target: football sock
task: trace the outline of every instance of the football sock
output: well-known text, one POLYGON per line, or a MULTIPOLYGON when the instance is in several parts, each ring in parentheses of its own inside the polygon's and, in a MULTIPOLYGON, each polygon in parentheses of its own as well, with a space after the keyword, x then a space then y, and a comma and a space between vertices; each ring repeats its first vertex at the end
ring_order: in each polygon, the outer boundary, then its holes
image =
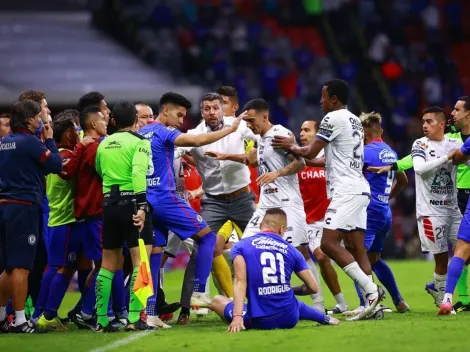
POLYGON ((355 282, 357 282, 360 287, 368 294, 377 292, 377 286, 360 268, 357 262, 353 262, 343 268, 344 272, 355 282))
POLYGON ((51 283, 57 272, 57 267, 48 267, 42 279, 38 298, 36 308, 35 306, 35 311, 33 315, 33 319, 38 319, 43 312, 44 309, 47 302, 50 290, 51 283))
MULTIPOLYGON (((457 285, 457 291, 459 299, 459 301, 463 303, 461 304, 468 305, 470 302, 469 303, 468 289, 468 266, 465 266, 463 270, 462 274, 459 279, 457 285)), ((447 293, 447 288, 446 291, 447 293)))
POLYGON ((156 308, 157 302, 159 277, 162 253, 154 253, 149 257, 150 265, 150 271, 151 271, 154 294, 148 298, 146 311, 147 315, 153 316, 157 316, 156 308))
POLYGON ((126 297, 124 283, 124 275, 122 270, 117 270, 114 275, 112 283, 112 309, 115 314, 119 315, 119 317, 123 317, 124 314, 127 318, 126 297))
POLYGON ((83 301, 81 310, 82 314, 86 315, 87 317, 91 317, 93 314, 97 300, 96 291, 96 284, 97 278, 99 274, 101 272, 101 268, 99 273, 98 273, 93 277, 89 288, 83 301))
POLYGON ((309 320, 317 322, 321 324, 323 324, 327 323, 327 319, 328 319, 324 313, 317 310, 311 307, 307 306, 304 302, 298 300, 299 320, 309 320))
POLYGON ((392 299, 395 306, 399 304, 403 299, 401 296, 398 288, 392 271, 388 265, 381 258, 371 267, 376 275, 378 280, 383 284, 389 293, 392 299))
POLYGON ((15 321, 13 325, 16 326, 18 326, 26 322, 27 320, 26 321, 25 311, 23 310, 19 311, 15 311, 15 321))
POLYGON ((198 242, 199 246, 195 260, 195 267, 194 286, 193 291, 195 292, 204 293, 206 284, 211 270, 213 259, 213 255, 216 243, 216 235, 212 232, 210 232, 200 238, 198 242))
POLYGON ((312 259, 309 259, 306 261, 308 266, 314 277, 318 287, 318 291, 316 294, 312 294, 311 296, 313 300, 313 307, 318 310, 323 311, 324 311, 324 304, 322 295, 322 291, 320 279, 318 271, 315 264, 312 259))
POLYGON ((214 257, 212 267, 212 272, 216 279, 220 287, 227 297, 233 297, 233 286, 231 272, 229 267, 223 255, 218 255, 220 256, 214 257))
POLYGON ((4 320, 6 317, 6 306, 0 306, 0 322, 4 320))
POLYGON ((62 273, 57 273, 54 277, 51 282, 49 294, 46 305, 44 311, 44 316, 47 320, 51 320, 57 317, 57 312, 60 306, 67 291, 68 287, 70 283, 70 278, 62 273))
POLYGON ((140 313, 143 307, 140 301, 137 297, 134 292, 134 285, 137 275, 138 275, 139 267, 134 267, 134 269, 132 275, 131 282, 129 287, 130 291, 129 312, 129 314, 128 319, 131 324, 136 323, 140 318, 140 313))
POLYGON ((448 268, 448 274, 445 289, 446 296, 444 298, 446 301, 449 297, 452 304, 452 295, 455 289, 456 284, 460 277, 465 265, 465 261, 461 258, 455 256, 451 258, 448 268))
POLYGON ((365 303, 363 293, 361 289, 357 283, 354 283, 356 291, 357 294, 360 302, 359 303, 360 306, 365 307, 365 303))
POLYGON ((101 268, 96 279, 96 300, 97 322, 103 327, 108 326, 109 322, 107 315, 110 295, 111 294, 112 282, 114 275, 115 274, 105 269, 101 268))

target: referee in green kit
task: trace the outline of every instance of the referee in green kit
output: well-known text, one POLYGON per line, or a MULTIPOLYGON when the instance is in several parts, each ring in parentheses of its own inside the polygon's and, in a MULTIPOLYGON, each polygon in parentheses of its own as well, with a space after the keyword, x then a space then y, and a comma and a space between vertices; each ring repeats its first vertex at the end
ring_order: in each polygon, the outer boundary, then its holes
POLYGON ((104 198, 103 205, 103 232, 102 236, 103 252, 102 266, 96 280, 96 288, 97 332, 116 332, 118 328, 111 326, 108 321, 107 312, 113 277, 118 265, 123 248, 126 243, 130 251, 133 267, 133 272, 130 287, 130 297, 128 322, 125 331, 148 330, 153 329, 140 319, 141 303, 132 291, 140 263, 140 257, 138 245, 139 235, 143 240, 147 248, 147 254, 151 251, 154 240, 151 221, 145 221, 147 212, 150 215, 146 198, 146 177, 150 156, 150 142, 132 131, 137 121, 137 112, 135 107, 132 103, 124 101, 116 104, 112 111, 110 122, 118 131, 103 140, 98 147, 96 158, 96 169, 102 178, 104 198))

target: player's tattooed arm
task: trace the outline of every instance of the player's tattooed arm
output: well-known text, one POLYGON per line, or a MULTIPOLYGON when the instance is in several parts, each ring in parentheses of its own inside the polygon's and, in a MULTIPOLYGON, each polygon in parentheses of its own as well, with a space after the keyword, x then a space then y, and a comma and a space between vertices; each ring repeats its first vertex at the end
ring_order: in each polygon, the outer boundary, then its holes
POLYGON ((217 160, 228 160, 245 164, 246 165, 250 165, 254 167, 258 167, 257 156, 257 150, 256 148, 252 148, 248 154, 227 154, 216 152, 209 151, 204 153, 204 155, 215 158, 217 160))
POLYGON ((327 144, 327 142, 317 137, 314 139, 313 143, 307 146, 301 147, 296 144, 294 139, 290 137, 275 136, 272 141, 273 148, 280 149, 284 149, 290 152, 294 155, 300 157, 311 160, 315 158, 319 154, 321 150, 325 148, 327 144))
POLYGON ((307 166, 318 167, 325 167, 325 157, 321 157, 323 158, 317 158, 309 160, 308 159, 304 159, 307 166))
POLYGON ((245 260, 242 255, 237 255, 233 261, 235 275, 234 284, 234 298, 233 319, 227 331, 230 332, 238 332, 245 329, 243 321, 243 314, 244 302, 246 297, 247 281, 247 277, 246 273, 247 269, 245 260))
POLYGON ((275 171, 269 172, 264 173, 257 178, 256 181, 259 186, 264 186, 274 182, 280 177, 292 175, 297 173, 304 169, 305 165, 305 161, 301 158, 296 157, 289 153, 287 156, 290 161, 292 161, 288 165, 281 169, 275 171))

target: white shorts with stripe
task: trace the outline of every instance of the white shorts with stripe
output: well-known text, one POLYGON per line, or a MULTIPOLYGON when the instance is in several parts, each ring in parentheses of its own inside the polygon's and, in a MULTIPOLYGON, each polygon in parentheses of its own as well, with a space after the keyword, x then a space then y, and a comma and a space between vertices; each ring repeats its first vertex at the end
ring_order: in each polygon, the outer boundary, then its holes
POLYGON ((423 252, 428 252, 435 254, 443 253, 448 251, 448 244, 449 240, 453 245, 455 245, 459 228, 462 218, 461 214, 460 216, 446 217, 426 217, 420 216, 417 221, 420 240, 421 242, 421 247, 423 252))

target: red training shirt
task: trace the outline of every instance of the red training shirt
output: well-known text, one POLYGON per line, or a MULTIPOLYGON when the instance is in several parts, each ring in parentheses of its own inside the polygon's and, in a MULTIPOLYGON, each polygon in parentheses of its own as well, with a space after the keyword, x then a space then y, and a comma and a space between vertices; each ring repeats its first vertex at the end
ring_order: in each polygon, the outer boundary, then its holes
POLYGON ((307 218, 307 223, 309 224, 323 219, 330 202, 327 198, 325 170, 323 167, 318 167, 306 166, 305 169, 298 173, 300 190, 304 203, 304 207, 307 218))
MULTIPOLYGON (((202 181, 195 166, 191 165, 188 163, 184 162, 184 176, 185 186, 187 191, 192 191, 197 189, 202 185, 202 181)), ((201 207, 200 202, 200 198, 196 198, 189 201, 190 206, 197 212, 199 213, 201 207)))

